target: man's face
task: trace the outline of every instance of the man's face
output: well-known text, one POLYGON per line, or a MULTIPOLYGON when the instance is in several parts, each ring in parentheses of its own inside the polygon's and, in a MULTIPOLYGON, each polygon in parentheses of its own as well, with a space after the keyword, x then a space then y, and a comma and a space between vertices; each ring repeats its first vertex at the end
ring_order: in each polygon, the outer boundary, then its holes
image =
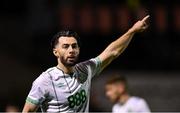
POLYGON ((118 101, 118 100, 121 96, 125 90, 123 85, 120 83, 114 83, 112 84, 107 84, 105 87, 106 95, 110 100, 110 101, 114 103, 118 101))
POLYGON ((60 37, 59 40, 59 42, 55 48, 53 52, 54 52, 55 56, 59 59, 60 59, 61 63, 66 66, 74 66, 76 63, 77 62, 80 50, 79 46, 78 45, 77 40, 73 37, 60 37))

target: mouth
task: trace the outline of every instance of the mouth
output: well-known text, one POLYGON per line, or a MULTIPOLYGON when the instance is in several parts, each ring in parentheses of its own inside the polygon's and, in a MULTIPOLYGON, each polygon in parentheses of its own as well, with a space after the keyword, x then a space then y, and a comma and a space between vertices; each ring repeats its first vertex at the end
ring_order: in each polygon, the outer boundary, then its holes
POLYGON ((75 60, 77 58, 74 56, 69 56, 71 57, 67 57, 67 59, 71 60, 75 60))

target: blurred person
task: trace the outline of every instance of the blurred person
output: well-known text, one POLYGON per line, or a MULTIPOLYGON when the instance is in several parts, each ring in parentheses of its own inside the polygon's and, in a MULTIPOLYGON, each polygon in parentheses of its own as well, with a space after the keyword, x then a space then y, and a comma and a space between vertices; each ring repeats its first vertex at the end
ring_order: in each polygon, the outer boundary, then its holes
POLYGON ((8 104, 7 106, 6 104, 5 111, 6 112, 20 112, 20 108, 17 106, 12 104, 8 104))
POLYGON ((139 21, 134 24, 132 28, 131 28, 123 35, 109 45, 100 55, 95 58, 79 63, 77 63, 78 58, 80 51, 80 42, 79 37, 76 32, 70 31, 62 31, 56 34, 52 40, 51 44, 52 46, 53 54, 56 56, 58 65, 48 69, 44 72, 34 81, 31 89, 27 97, 26 102, 23 109, 23 112, 31 112, 36 111, 40 107, 42 111, 47 112, 88 112, 89 106, 90 86, 92 77, 98 74, 109 64, 123 52, 126 48, 130 42, 135 33, 143 31, 147 28, 146 20, 150 17, 146 15, 146 17, 139 21))
POLYGON ((143 98, 138 97, 130 95, 128 89, 128 84, 126 78, 123 76, 118 76, 118 75, 110 78, 106 83, 105 87, 106 95, 112 103, 114 103, 112 110, 113 113, 128 113, 132 112, 139 113, 149 113, 150 111, 150 110, 147 103, 146 102, 143 98))

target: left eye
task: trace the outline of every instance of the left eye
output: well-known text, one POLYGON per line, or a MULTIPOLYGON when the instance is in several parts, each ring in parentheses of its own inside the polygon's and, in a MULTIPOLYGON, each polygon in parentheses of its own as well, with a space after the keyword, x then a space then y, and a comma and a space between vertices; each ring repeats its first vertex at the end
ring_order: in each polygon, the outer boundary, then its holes
POLYGON ((73 46, 71 47, 73 48, 77 48, 77 46, 75 45, 73 46))

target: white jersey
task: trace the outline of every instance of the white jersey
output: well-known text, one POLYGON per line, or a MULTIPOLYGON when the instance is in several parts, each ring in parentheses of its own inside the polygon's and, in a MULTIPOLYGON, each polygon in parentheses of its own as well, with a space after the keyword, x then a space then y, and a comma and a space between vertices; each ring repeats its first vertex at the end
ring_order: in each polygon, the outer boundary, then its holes
POLYGON ((141 98, 132 96, 132 97, 129 98, 127 102, 122 105, 123 104, 117 103, 113 106, 112 112, 113 110, 113 113, 133 113, 131 112, 136 113, 149 113, 150 111, 150 110, 145 100, 141 98))
POLYGON ((47 112, 76 112, 88 112, 89 107, 89 103, 90 91, 91 80, 94 75, 99 74, 101 65, 100 59, 97 57, 81 63, 76 64, 74 68, 74 73, 71 75, 66 74, 61 70, 56 67, 49 68, 49 69, 41 74, 33 83, 32 87, 26 100, 26 102, 29 102, 36 105, 40 106, 42 111, 47 112))

